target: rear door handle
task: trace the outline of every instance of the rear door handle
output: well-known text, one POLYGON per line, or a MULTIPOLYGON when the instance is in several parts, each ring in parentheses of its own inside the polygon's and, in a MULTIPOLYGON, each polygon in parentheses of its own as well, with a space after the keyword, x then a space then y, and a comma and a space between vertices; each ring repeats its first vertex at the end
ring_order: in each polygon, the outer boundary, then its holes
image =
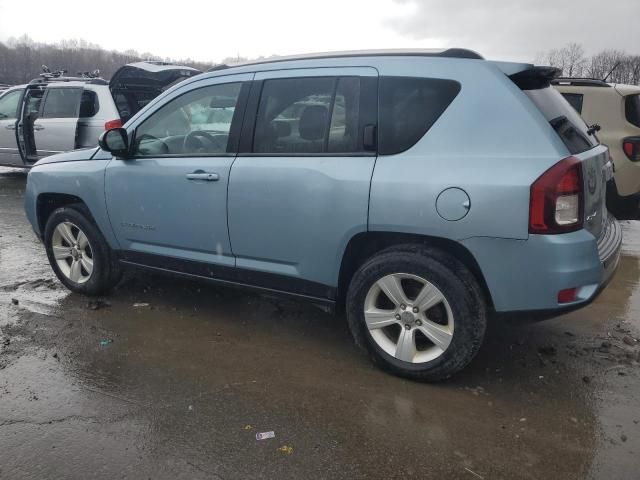
POLYGON ((186 175, 187 180, 194 180, 207 181, 211 182, 219 180, 219 175, 216 173, 208 173, 201 171, 197 171, 186 175))
POLYGON ((38 131, 40 130, 44 130, 44 127, 40 125, 34 124, 34 127, 33 125, 34 130, 38 131))
POLYGON ((14 124, 9 124, 11 125, 7 125, 5 128, 9 130, 15 130, 16 128, 14 124))

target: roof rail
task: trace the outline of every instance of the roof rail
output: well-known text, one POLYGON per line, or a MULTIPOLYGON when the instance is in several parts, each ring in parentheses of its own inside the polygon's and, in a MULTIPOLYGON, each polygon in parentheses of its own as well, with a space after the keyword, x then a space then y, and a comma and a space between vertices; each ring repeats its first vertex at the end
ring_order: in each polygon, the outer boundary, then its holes
POLYGON ((226 64, 217 64, 207 70, 207 72, 211 72, 215 71, 224 70, 230 68, 230 66, 226 64))
POLYGON ((99 85, 108 85, 107 81, 101 78, 75 77, 51 77, 47 78, 36 78, 29 82, 29 85, 46 84, 52 83, 75 82, 82 82, 90 84, 99 85))
POLYGON ((601 79, 590 78, 568 77, 559 77, 550 82, 554 85, 581 86, 604 87, 611 87, 611 85, 601 79))
POLYGON ((278 56, 251 61, 230 66, 217 65, 208 70, 208 72, 229 68, 289 61, 298 60, 307 60, 358 57, 373 56, 403 56, 436 57, 465 59, 484 60, 482 56, 476 52, 468 49, 456 48, 451 48, 447 49, 392 49, 325 52, 286 56, 278 56))

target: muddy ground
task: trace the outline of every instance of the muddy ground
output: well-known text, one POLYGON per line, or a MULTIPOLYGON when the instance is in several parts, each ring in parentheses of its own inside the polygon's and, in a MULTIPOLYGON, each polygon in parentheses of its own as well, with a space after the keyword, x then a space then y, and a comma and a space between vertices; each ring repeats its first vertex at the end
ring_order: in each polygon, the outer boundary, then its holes
POLYGON ((353 345, 344 318, 323 313, 311 306, 208 285, 149 275, 128 276, 115 292, 98 303, 65 291, 52 275, 43 250, 30 229, 22 210, 25 174, 0 169, 0 479, 116 479, 374 478, 547 479, 638 479, 640 467, 640 370, 638 366, 640 323, 640 222, 624 222, 625 250, 616 278, 599 299, 587 309, 536 325, 522 326, 493 323, 484 348, 469 368, 450 381, 433 386, 395 378, 376 369, 353 345), (274 431, 276 437, 256 442, 256 432, 274 431))

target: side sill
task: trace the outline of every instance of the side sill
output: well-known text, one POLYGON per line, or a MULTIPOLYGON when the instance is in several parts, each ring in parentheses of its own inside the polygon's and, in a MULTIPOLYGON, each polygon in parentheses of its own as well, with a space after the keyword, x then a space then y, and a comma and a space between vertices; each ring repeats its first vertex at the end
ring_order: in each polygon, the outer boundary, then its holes
POLYGON ((336 304, 334 300, 281 290, 249 284, 237 281, 213 278, 195 274, 177 271, 159 267, 142 264, 123 259, 118 260, 123 266, 139 269, 153 271, 164 274, 197 280, 206 281, 218 285, 254 291, 260 293, 269 294, 294 299, 310 303, 328 313, 334 313, 336 304))

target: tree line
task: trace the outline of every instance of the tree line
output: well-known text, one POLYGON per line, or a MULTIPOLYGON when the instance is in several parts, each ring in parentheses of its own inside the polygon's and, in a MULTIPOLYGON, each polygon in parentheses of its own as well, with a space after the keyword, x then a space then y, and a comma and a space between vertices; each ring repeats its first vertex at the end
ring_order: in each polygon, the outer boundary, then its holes
POLYGON ((583 46, 577 43, 570 43, 563 47, 540 53, 535 60, 536 64, 553 66, 558 68, 562 71, 562 75, 568 77, 584 77, 600 79, 605 79, 609 82, 636 85, 640 85, 640 55, 633 55, 620 50, 605 50, 590 56, 586 55, 583 46))
MULTIPOLYGON (((82 72, 92 72, 98 68, 103 78, 109 79, 116 70, 125 64, 145 60, 163 61, 190 66, 206 72, 214 63, 196 61, 192 59, 173 59, 146 52, 141 53, 131 49, 123 52, 106 50, 97 45, 81 39, 64 40, 55 44, 37 43, 25 34, 19 38, 11 38, 5 43, 0 42, 0 83, 13 84, 27 83, 42 73, 42 65, 46 65, 51 71, 66 70, 70 76, 82 72)), ((570 43, 563 47, 549 50, 536 55, 535 64, 553 66, 561 69, 563 76, 574 77, 607 78, 608 82, 640 85, 640 55, 632 55, 620 50, 606 50, 591 56, 586 55, 584 48, 579 43, 570 43)), ((250 59, 239 56, 222 59, 220 63, 229 64, 241 63, 250 59)))
POLYGON ((147 52, 141 53, 134 50, 129 50, 122 52, 106 50, 95 44, 90 43, 84 40, 64 40, 55 44, 37 43, 25 35, 19 38, 11 38, 5 43, 0 42, 0 83, 13 84, 27 83, 42 73, 42 66, 46 65, 51 71, 67 70, 68 75, 74 76, 80 72, 91 72, 98 69, 103 78, 109 79, 115 71, 125 64, 144 60, 165 61, 189 66, 204 71, 212 67, 214 63, 199 62, 189 59, 177 59, 164 58, 147 52))

